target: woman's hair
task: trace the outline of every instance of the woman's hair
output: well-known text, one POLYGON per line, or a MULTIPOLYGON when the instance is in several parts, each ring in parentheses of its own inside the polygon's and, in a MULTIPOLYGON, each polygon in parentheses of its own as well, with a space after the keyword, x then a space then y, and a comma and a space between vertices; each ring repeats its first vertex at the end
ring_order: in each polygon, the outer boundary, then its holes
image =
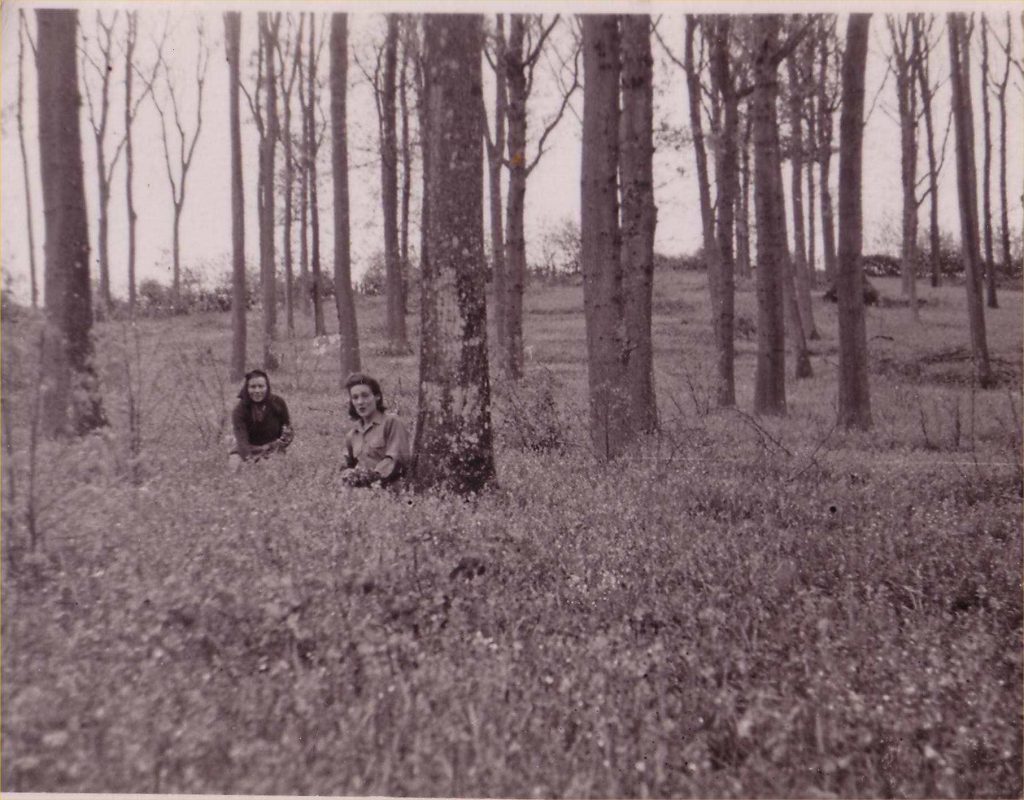
MULTIPOLYGON (((344 386, 347 393, 354 387, 360 385, 365 385, 369 387, 372 393, 377 398, 377 408, 382 412, 386 409, 381 388, 379 382, 374 378, 364 373, 357 372, 350 375, 346 380, 344 386)), ((349 400, 348 407, 349 416, 354 420, 359 420, 360 418, 350 398, 349 400)))
POLYGON ((265 401, 270 398, 270 383, 268 374, 264 370, 256 368, 246 373, 244 377, 242 386, 237 396, 245 403, 252 402, 248 392, 248 384, 251 379, 257 377, 261 377, 266 381, 267 387, 267 391, 265 401))

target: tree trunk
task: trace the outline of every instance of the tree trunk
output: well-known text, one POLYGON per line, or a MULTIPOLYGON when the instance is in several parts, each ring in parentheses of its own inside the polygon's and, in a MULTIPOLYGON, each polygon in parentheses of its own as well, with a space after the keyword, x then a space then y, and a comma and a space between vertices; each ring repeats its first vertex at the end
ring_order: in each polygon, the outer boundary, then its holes
POLYGON ((751 125, 749 112, 745 115, 744 130, 744 135, 740 151, 741 190, 738 197, 736 223, 736 260, 737 274, 745 279, 751 277, 751 261, 749 219, 750 209, 749 205, 750 193, 750 157, 751 125))
POLYGON ((630 393, 624 355, 627 337, 623 307, 621 245, 618 204, 620 39, 617 16, 611 15, 587 15, 582 18, 584 85, 581 194, 581 229, 585 320, 587 344, 590 434, 595 455, 602 460, 609 460, 622 454, 633 438, 635 419, 630 407, 630 393))
POLYGON ((512 379, 521 378, 523 367, 523 341, 522 312, 526 276, 525 219, 527 117, 527 83, 524 50, 526 27, 526 16, 513 13, 510 23, 510 32, 505 61, 508 98, 507 112, 508 156, 509 168, 506 228, 505 264, 507 285, 503 312, 506 324, 503 351, 505 374, 512 379))
POLYGON ((807 263, 807 245, 804 224, 803 181, 804 144, 803 133, 803 89, 800 82, 797 62, 798 56, 795 51, 786 58, 789 82, 789 103, 791 134, 791 197, 794 231, 794 256, 792 263, 796 288, 796 297, 802 330, 811 340, 820 338, 814 323, 807 263))
POLYGON ((913 15, 912 20, 912 33, 915 38, 915 49, 920 53, 914 64, 919 86, 926 131, 926 145, 928 162, 929 226, 929 252, 931 286, 938 287, 941 282, 941 247, 938 217, 938 165, 936 156, 932 109, 932 98, 934 93, 929 84, 928 53, 924 52, 924 40, 928 37, 923 25, 923 15, 913 15))
POLYGON ((428 109, 425 134, 430 174, 429 259, 422 274, 419 397, 415 447, 417 461, 413 481, 417 488, 442 487, 464 495, 479 492, 495 482, 491 421, 487 339, 486 290, 483 219, 483 123, 478 104, 466 101, 482 93, 481 52, 481 16, 428 14, 424 20, 428 109))
POLYGON ((986 336, 982 290, 981 259, 978 234, 977 187, 973 134, 973 114, 970 85, 969 44, 964 15, 952 12, 948 17, 948 34, 950 54, 958 191, 969 325, 976 378, 980 386, 986 387, 993 383, 986 336))
POLYGON ((720 100, 723 123, 715 152, 718 187, 717 248, 720 255, 719 286, 719 303, 714 323, 718 366, 717 404, 721 407, 735 406, 734 347, 734 318, 735 290, 733 246, 733 212, 738 190, 738 99, 730 69, 730 53, 731 19, 721 14, 711 22, 711 75, 713 92, 720 100))
POLYGON ((29 253, 31 304, 33 309, 38 308, 38 285, 34 228, 34 219, 30 175, 25 137, 23 118, 24 41, 26 22, 23 10, 19 10, 18 31, 19 40, 18 57, 17 124, 26 202, 27 226, 29 253))
MULTIPOLYGON (((810 288, 816 287, 818 283, 817 269, 816 198, 814 175, 814 166, 817 161, 817 123, 816 92, 808 88, 805 97, 806 102, 807 134, 806 179, 807 200, 806 211, 807 237, 807 274, 810 288)), ((807 84, 813 83, 815 50, 816 44, 813 37, 809 37, 806 45, 803 50, 802 74, 807 84)), ((816 329, 812 338, 818 338, 816 329)))
MULTIPOLYGON (((307 77, 308 92, 305 124, 307 172, 308 176, 311 260, 310 266, 311 276, 309 291, 314 315, 314 336, 326 336, 326 330, 322 302, 324 281, 321 267, 317 161, 318 147, 316 132, 316 96, 317 90, 316 73, 317 69, 316 48, 314 37, 315 19, 311 13, 310 19, 309 48, 307 77)), ((346 270, 349 270, 348 214, 347 145, 345 151, 345 240, 346 270)), ((347 22, 345 22, 345 36, 344 67, 347 76, 347 22)), ((335 280, 338 273, 338 248, 336 227, 335 260, 335 280)), ((335 34, 335 23, 332 16, 332 38, 335 34)), ((332 83, 332 121, 333 117, 334 90, 332 83)), ((349 374, 343 369, 342 380, 349 374)), ((344 94, 341 101, 343 111, 345 99, 344 94)), ((343 368, 346 361, 346 356, 342 355, 343 368)), ((336 295, 336 305, 340 310, 339 301, 336 295)), ((334 189, 336 197, 338 189, 336 184, 334 189)), ((339 210, 335 207, 335 220, 339 210)), ((332 51, 332 69, 334 55, 332 51)))
POLYGON ((134 118, 133 111, 133 102, 134 50, 137 39, 138 11, 128 11, 127 16, 127 29, 125 47, 125 110, 124 114, 125 130, 125 177, 126 205, 128 228, 128 259, 127 263, 129 316, 134 319, 136 311, 137 297, 136 276, 137 242, 136 234, 137 224, 137 214, 134 204, 134 155, 132 131, 134 118))
POLYGON ((820 30, 819 51, 820 55, 818 88, 819 174, 822 232, 823 256, 827 283, 833 284, 837 276, 837 259, 833 207, 830 186, 830 169, 832 153, 833 131, 833 111, 828 95, 827 86, 829 59, 829 37, 827 28, 823 23, 820 30))
POLYGON ((292 77, 286 81, 285 76, 285 64, 281 63, 281 78, 284 118, 284 130, 283 137, 285 166, 284 173, 284 226, 283 237, 285 272, 285 295, 286 327, 290 335, 295 332, 294 315, 294 279, 292 233, 293 208, 294 170, 291 121, 292 115, 292 104, 291 95, 298 64, 301 59, 299 46, 302 36, 301 22, 295 41, 296 46, 293 54, 292 77))
MULTIPOLYGON (((409 125, 410 120, 407 98, 407 89, 409 52, 408 43, 409 35, 407 29, 403 41, 401 68, 399 83, 399 96, 401 127, 401 142, 402 180, 400 200, 400 255, 402 316, 408 313, 408 284, 410 271, 409 244, 412 153, 410 144, 409 125)), ((406 18, 402 25, 407 26, 415 23, 406 18)))
POLYGON ((225 12, 224 17, 226 55, 229 67, 229 127, 231 147, 232 261, 232 329, 231 376, 234 381, 240 380, 245 373, 247 336, 246 321, 247 306, 244 215, 245 210, 240 117, 240 61, 241 17, 240 12, 225 12))
POLYGON ((389 352, 399 354, 409 352, 402 293, 402 276, 399 255, 397 110, 396 100, 397 58, 399 19, 398 14, 388 14, 384 58, 384 68, 381 109, 382 114, 380 131, 381 173, 386 293, 386 326, 389 352))
POLYGON ((360 370, 360 357, 357 324, 351 277, 347 128, 347 83, 348 49, 347 14, 335 12, 332 16, 330 47, 331 62, 330 67, 333 196, 334 200, 334 272, 336 308, 339 328, 341 377, 343 382, 350 373, 360 370))
MULTIPOLYGON (((296 56, 298 64, 298 91, 301 121, 302 141, 299 160, 299 181, 300 185, 299 210, 299 287, 300 307, 304 315, 309 316, 312 307, 311 298, 312 287, 310 275, 309 252, 309 163, 308 154, 310 145, 307 133, 307 109, 305 93, 305 81, 304 64, 302 56, 302 37, 299 36, 296 43, 296 56)), ((311 29, 314 25, 314 18, 311 12, 309 18, 311 29)))
POLYGON ((502 165, 506 144, 506 122, 508 99, 505 39, 504 30, 504 15, 499 13, 496 17, 495 79, 496 85, 494 138, 487 150, 488 167, 490 224, 495 327, 500 363, 507 368, 507 280, 505 254, 505 239, 502 221, 502 165))
POLYGON ((1007 171, 1007 122, 1006 93, 1012 60, 1012 25, 1007 12, 1006 21, 1007 37, 1005 67, 1002 80, 997 86, 997 95, 999 102, 1000 145, 1000 161, 999 182, 1000 204, 1000 234, 1003 270, 1008 275, 1012 275, 1010 236, 1008 213, 1007 171))
POLYGON ((711 200, 710 186, 701 112, 701 88, 700 77, 694 57, 694 39, 698 24, 696 15, 687 14, 686 20, 684 64, 687 84, 689 119, 697 171, 704 257, 707 268, 713 318, 718 318, 720 299, 719 275, 720 267, 720 257, 714 232, 714 211, 711 200))
POLYGON ((982 61, 981 70, 981 88, 984 145, 983 150, 983 234, 984 240, 986 299, 988 308, 998 308, 995 277, 992 216, 991 205, 991 172, 992 150, 989 104, 989 43, 987 17, 983 12, 980 16, 981 24, 982 61))
MULTIPOLYGON (((653 193, 653 58, 651 50, 651 21, 648 15, 623 15, 621 19, 621 39, 622 55, 620 141, 622 268, 624 296, 626 376, 630 397, 630 411, 638 431, 651 432, 657 428, 658 418, 653 375, 652 304, 656 210, 653 193)), ((728 233, 731 249, 731 225, 728 233)))
POLYGON ((836 284, 839 309, 839 391, 838 424, 845 428, 869 429, 872 425, 868 368, 868 361, 861 253, 863 229, 862 216, 862 156, 865 79, 870 14, 851 14, 848 22, 846 50, 843 58, 840 130, 839 199, 839 256, 836 284))
POLYGON ((276 336, 276 274, 274 234, 275 230, 275 174, 276 144, 278 136, 276 76, 274 62, 278 20, 272 21, 267 13, 260 12, 260 33, 265 60, 264 86, 267 120, 265 133, 260 143, 260 161, 262 201, 260 205, 260 265, 263 325, 263 365, 265 369, 275 369, 278 365, 278 357, 274 348, 276 336))
POLYGON ((80 96, 78 86, 76 55, 77 12, 73 10, 36 10, 37 36, 36 62, 38 81, 39 140, 45 228, 45 284, 46 330, 44 342, 42 392, 42 421, 44 434, 51 437, 66 433, 82 434, 106 425, 93 358, 92 319, 88 232, 79 119, 80 96))
POLYGON ((777 64, 774 59, 780 22, 779 16, 767 14, 755 17, 752 25, 754 89, 749 103, 754 147, 754 192, 757 247, 758 351, 755 378, 754 410, 756 414, 781 415, 786 413, 785 371, 784 278, 788 247, 785 229, 785 208, 782 197, 779 134, 776 110, 777 82, 777 64))
POLYGON ((906 17, 897 19, 890 15, 887 19, 892 47, 891 68, 895 76, 900 125, 902 210, 901 239, 901 292, 908 298, 911 318, 915 322, 919 321, 916 287, 917 237, 918 230, 917 174, 918 143, 917 124, 918 115, 916 91, 913 70, 913 57, 907 37, 911 23, 906 17))

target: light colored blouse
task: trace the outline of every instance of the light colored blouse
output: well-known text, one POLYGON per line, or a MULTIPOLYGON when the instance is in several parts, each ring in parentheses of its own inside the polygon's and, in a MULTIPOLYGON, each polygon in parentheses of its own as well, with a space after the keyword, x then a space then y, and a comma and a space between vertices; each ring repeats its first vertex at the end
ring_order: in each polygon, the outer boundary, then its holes
POLYGON ((346 468, 352 468, 358 465, 372 470, 385 479, 401 473, 406 468, 411 457, 411 450, 408 433, 403 422, 398 417, 377 411, 369 421, 359 420, 348 433, 346 439, 346 468))

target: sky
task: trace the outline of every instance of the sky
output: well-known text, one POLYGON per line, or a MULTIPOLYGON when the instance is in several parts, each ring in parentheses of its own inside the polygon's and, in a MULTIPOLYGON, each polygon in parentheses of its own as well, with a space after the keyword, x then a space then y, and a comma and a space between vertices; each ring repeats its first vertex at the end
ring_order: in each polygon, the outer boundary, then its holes
MULTIPOLYGON (((353 273, 358 278, 383 251, 376 113, 372 93, 358 64, 371 64, 373 43, 381 41, 384 28, 382 9, 401 11, 449 10, 454 6, 428 3, 245 3, 191 2, 138 4, 141 33, 136 58, 143 73, 154 59, 154 41, 167 25, 165 57, 176 82, 187 128, 194 125, 196 98, 194 72, 199 46, 197 26, 201 21, 210 55, 203 100, 203 123, 187 185, 182 224, 182 265, 213 282, 230 268, 231 239, 227 64, 224 55, 222 11, 232 8, 243 9, 242 52, 255 52, 257 10, 350 11, 349 127, 351 172, 353 273)), ((864 134, 864 177, 865 251, 897 252, 901 209, 899 134, 893 78, 886 76, 887 34, 881 12, 872 17, 866 94, 870 112, 864 134)), ((29 297, 29 254, 24 181, 15 115, 18 75, 18 11, 23 8, 34 29, 33 3, 2 3, 2 71, 2 138, 0 142, 0 256, 4 280, 20 300, 29 297)), ((151 101, 141 106, 134 132, 139 281, 152 278, 169 283, 171 275, 172 202, 161 141, 159 118, 151 101)), ((531 261, 540 259, 544 237, 568 220, 578 221, 582 92, 577 92, 570 108, 547 143, 547 151, 529 181, 526 202, 526 234, 531 261)), ((659 210, 655 249, 666 254, 691 253, 700 246, 699 205, 692 148, 681 144, 678 149, 660 146, 655 155, 655 199, 659 210)), ((681 57, 685 11, 751 11, 759 7, 736 3, 643 2, 599 5, 601 10, 651 12, 670 51, 681 57)), ((686 128, 687 98, 683 74, 655 41, 655 122, 686 128)), ((1010 229, 1020 232, 1022 222, 1022 85, 1020 72, 1013 70, 1008 92, 1010 229)), ((38 159, 36 87, 31 51, 26 52, 25 121, 38 270, 42 270, 43 227, 38 159)), ((111 281, 114 295, 124 296, 127 285, 127 231, 123 156, 114 174, 110 218, 111 281)), ((244 97, 242 104, 248 262, 256 267, 258 238, 255 208, 257 137, 244 97)), ((598 7, 597 3, 472 3, 473 10, 489 13, 514 11, 564 15, 550 42, 564 54, 569 50, 569 15, 598 7)), ((531 107, 529 155, 535 152, 537 135, 561 102, 553 77, 557 58, 540 61, 531 107)), ((83 96, 81 124, 94 274, 98 276, 95 222, 98 200, 94 138, 83 96)), ((958 237, 959 228, 951 132, 940 187, 940 227, 958 237)), ((321 150, 321 211, 323 267, 332 271, 333 240, 328 137, 321 150)), ((108 151, 112 151, 123 134, 123 58, 115 59, 108 151)), ((973 3, 971 9, 988 11, 995 31, 1005 39, 1004 11, 1013 10, 1015 56, 1021 58, 1022 30, 1018 4, 973 3)), ((75 3, 85 35, 94 36, 97 9, 109 19, 114 10, 133 6, 112 2, 75 3)), ((980 50, 976 36, 972 65, 978 166, 981 170, 980 50)), ((955 4, 845 3, 843 9, 947 11, 955 4)), ((945 129, 949 102, 949 83, 942 84, 936 100, 935 117, 939 137, 945 129)), ((948 46, 944 35, 933 54, 932 75, 948 74, 948 46)), ((808 2, 771 5, 773 11, 823 12, 835 7, 808 2)), ((326 80, 329 59, 325 45, 321 60, 325 114, 329 114, 326 80)), ((1002 55, 993 41, 991 58, 995 72, 1002 70, 1002 55)), ((485 94, 494 93, 485 63, 485 94)), ((832 186, 836 191, 838 159, 833 159, 832 186)), ((923 206, 920 223, 927 224, 927 206, 923 206)), ((251 86, 251 71, 243 69, 243 78, 251 86)), ((278 229, 279 270, 282 234, 278 229)))

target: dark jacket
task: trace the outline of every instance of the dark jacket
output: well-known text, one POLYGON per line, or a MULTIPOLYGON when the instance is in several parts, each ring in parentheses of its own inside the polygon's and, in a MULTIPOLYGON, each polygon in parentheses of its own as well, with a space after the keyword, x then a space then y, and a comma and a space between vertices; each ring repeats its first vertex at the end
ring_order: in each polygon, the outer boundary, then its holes
POLYGON ((232 425, 236 443, 236 452, 244 459, 254 454, 274 449, 283 450, 291 443, 293 437, 289 412, 284 398, 270 393, 269 382, 266 399, 258 404, 249 397, 247 383, 238 394, 239 402, 232 413, 232 425))

